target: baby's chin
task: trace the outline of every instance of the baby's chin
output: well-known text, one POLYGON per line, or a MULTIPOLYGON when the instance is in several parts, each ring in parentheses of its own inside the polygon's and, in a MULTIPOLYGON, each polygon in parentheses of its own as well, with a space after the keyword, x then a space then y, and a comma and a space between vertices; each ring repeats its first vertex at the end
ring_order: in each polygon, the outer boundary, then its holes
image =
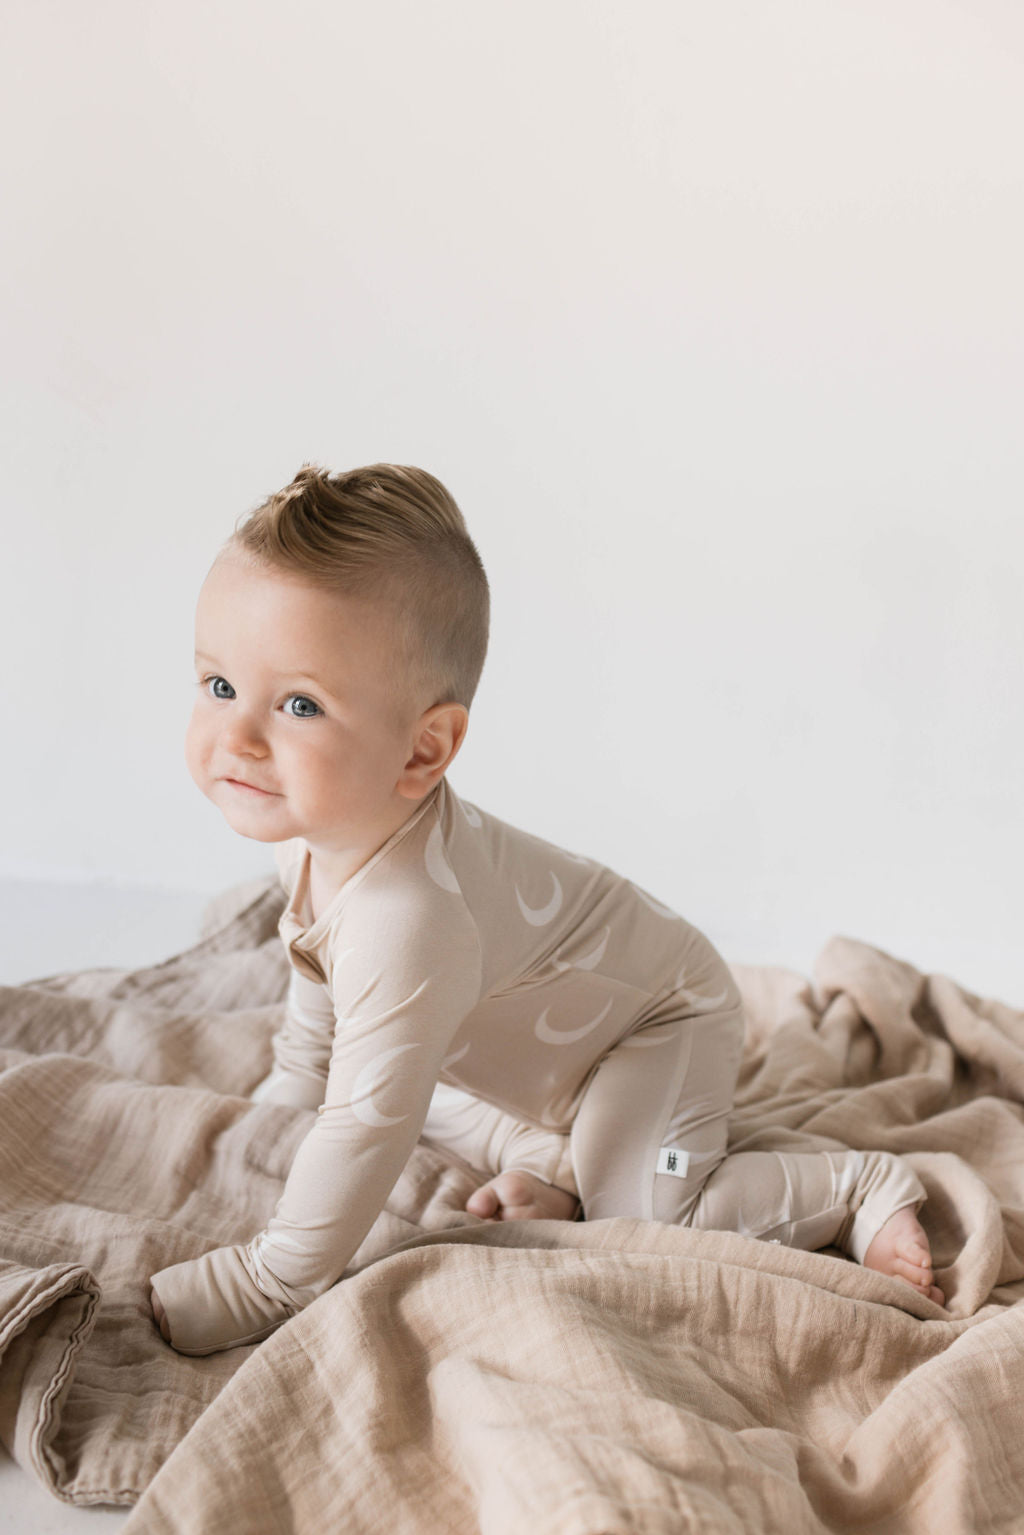
POLYGON ((296 834, 289 831, 277 831, 259 830, 238 825, 225 818, 232 831, 248 839, 267 844, 272 844, 290 841, 296 834))
POLYGON ((296 835, 294 830, 268 824, 260 824, 253 818, 224 813, 224 820, 233 832, 248 839, 263 843, 276 843, 289 840, 296 835))
POLYGON ((283 798, 278 796, 261 801, 254 799, 241 803, 239 794, 228 786, 217 783, 206 790, 206 795, 221 813, 228 826, 238 835, 263 843, 276 843, 292 839, 296 834, 295 829, 284 823, 286 817, 283 798))

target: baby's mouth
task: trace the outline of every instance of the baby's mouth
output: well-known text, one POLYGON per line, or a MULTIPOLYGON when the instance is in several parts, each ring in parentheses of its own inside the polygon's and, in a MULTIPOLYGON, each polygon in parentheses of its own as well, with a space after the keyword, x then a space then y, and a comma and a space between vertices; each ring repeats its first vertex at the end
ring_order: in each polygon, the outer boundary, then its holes
POLYGON ((232 787, 241 791, 266 797, 281 797, 273 791, 267 790, 243 780, 228 777, 221 780, 232 787))

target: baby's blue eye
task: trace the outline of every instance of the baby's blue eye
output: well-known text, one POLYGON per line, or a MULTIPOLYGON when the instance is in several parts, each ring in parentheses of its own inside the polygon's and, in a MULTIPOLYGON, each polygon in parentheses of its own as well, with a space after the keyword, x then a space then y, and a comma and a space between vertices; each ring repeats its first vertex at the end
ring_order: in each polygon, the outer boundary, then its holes
POLYGON ((207 688, 212 697, 222 700, 230 699, 235 696, 233 687, 222 677, 216 676, 207 679, 207 688))
POLYGON ((303 695, 291 695, 285 702, 286 712, 290 712, 294 718, 313 718, 321 712, 318 705, 314 701, 303 695), (294 705, 294 708, 289 708, 289 705, 294 705))

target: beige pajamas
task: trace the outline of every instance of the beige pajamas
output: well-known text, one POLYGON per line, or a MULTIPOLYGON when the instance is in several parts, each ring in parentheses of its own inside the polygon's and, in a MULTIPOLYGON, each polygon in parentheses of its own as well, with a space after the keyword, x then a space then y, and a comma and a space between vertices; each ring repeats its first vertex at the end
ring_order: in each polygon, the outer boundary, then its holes
POLYGON ((350 878, 314 922, 308 903, 309 851, 301 840, 279 847, 279 868, 290 900, 279 925, 293 968, 284 1025, 274 1043, 274 1070, 253 1096, 317 1109, 272 1219, 247 1245, 221 1248, 152 1276, 177 1348, 196 1354, 259 1338, 335 1283, 374 1222, 421 1133, 488 1174, 519 1166, 579 1195, 587 1220, 619 1215, 742 1232, 810 1249, 836 1242, 858 1259, 889 1214, 924 1201, 924 1190, 906 1163, 880 1152, 725 1154, 728 1120, 743 1041, 742 1001, 733 976, 711 943, 684 919, 616 872, 501 821, 459 797, 444 777, 397 832, 350 878))

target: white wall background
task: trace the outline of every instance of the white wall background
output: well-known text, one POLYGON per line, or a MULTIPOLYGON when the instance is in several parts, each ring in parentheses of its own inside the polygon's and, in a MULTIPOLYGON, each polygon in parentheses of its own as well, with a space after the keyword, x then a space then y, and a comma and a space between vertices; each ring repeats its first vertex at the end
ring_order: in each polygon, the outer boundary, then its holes
POLYGON ((456 790, 516 824, 604 860, 681 910, 734 960, 809 967, 824 940, 841 931, 1024 1006, 1021 789, 1024 712, 1022 473, 1024 12, 1009 0, 723 0, 518 0, 511 4, 234 0, 9 0, 2 15, 2 470, 0 875, 211 891, 271 868, 269 849, 235 837, 187 778, 180 742, 191 701, 191 614, 198 583, 236 518, 311 458, 337 469, 383 459, 429 467, 459 500, 493 583, 493 640, 467 743, 449 775, 456 790))

